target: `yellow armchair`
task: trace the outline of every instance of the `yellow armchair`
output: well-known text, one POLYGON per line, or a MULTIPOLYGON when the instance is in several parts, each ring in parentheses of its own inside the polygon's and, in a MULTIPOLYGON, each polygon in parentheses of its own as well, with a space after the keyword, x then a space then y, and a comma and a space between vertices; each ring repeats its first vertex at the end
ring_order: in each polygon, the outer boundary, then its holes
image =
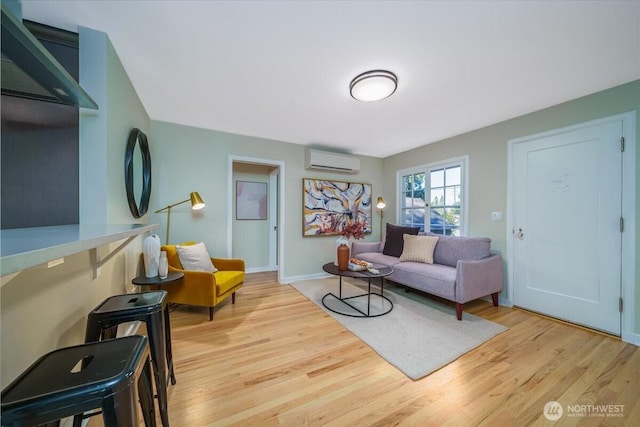
MULTIPOLYGON (((205 306, 209 307, 209 321, 213 320, 213 308, 222 301, 231 296, 233 305, 235 302, 235 292, 242 287, 245 274, 245 264, 243 259, 227 259, 211 258, 213 265, 219 270, 214 273, 202 271, 194 271, 184 270, 180 261, 175 245, 162 245, 161 250, 167 252, 169 271, 182 272, 185 276, 178 281, 162 288, 168 292, 167 301, 172 303, 205 306)), ((197 242, 186 242, 179 245, 192 245, 197 242)))

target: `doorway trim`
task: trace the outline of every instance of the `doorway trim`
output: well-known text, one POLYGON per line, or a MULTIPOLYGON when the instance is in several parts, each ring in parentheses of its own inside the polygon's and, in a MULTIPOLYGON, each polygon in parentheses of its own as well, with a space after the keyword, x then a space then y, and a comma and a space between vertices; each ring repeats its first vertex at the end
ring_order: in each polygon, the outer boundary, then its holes
MULTIPOLYGON (((285 162, 271 159, 249 157, 234 155, 228 155, 227 174, 228 191, 227 192, 227 257, 231 258, 233 253, 233 242, 232 238, 233 224, 233 163, 243 163, 274 167, 278 168, 280 177, 278 189, 279 195, 278 211, 279 211, 277 228, 278 234, 278 245, 277 250, 278 254, 277 277, 279 283, 284 271, 284 243, 283 233, 285 220, 284 197, 283 197, 285 186, 285 162)), ((274 249, 270 247, 270 251, 274 249)))
POLYGON ((615 121, 623 121, 622 134, 625 140, 625 153, 622 166, 622 214, 625 221, 622 237, 621 295, 624 302, 624 307, 621 318, 621 340, 640 346, 640 333, 634 333, 635 321, 635 240, 636 170, 636 111, 629 112, 615 115, 513 139, 507 141, 507 220, 506 224, 507 256, 507 294, 503 299, 505 305, 512 306, 514 290, 513 270, 514 248, 513 240, 514 190, 513 186, 514 172, 513 168, 515 145, 536 139, 543 138, 615 121))

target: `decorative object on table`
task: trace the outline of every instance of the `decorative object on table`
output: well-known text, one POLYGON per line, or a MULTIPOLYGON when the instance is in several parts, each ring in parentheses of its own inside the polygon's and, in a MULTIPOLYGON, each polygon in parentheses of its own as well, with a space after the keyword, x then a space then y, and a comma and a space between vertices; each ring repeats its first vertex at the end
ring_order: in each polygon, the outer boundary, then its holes
POLYGON ((158 272, 160 256, 160 239, 158 235, 153 234, 145 238, 143 242, 143 255, 145 271, 145 275, 150 278, 158 276, 158 272))
POLYGON ((380 240, 384 239, 383 238, 383 211, 386 206, 386 204, 381 196, 377 197, 377 202, 376 206, 380 213, 380 240))
POLYGON ((348 239, 353 238, 357 240, 364 238, 365 234, 365 228, 366 224, 361 221, 355 221, 345 224, 340 232, 340 234, 348 239))
POLYGON ((129 208, 134 218, 140 218, 146 214, 149 203, 151 191, 151 158, 146 135, 139 128, 135 128, 130 131, 125 153, 125 181, 126 191, 129 208))
POLYGON ((349 247, 345 244, 341 244, 337 249, 338 266, 339 270, 343 271, 348 269, 349 261, 349 256, 350 252, 349 247))
POLYGON ((167 218, 166 235, 165 244, 168 244, 169 240, 170 223, 171 213, 171 209, 174 207, 187 202, 191 202, 191 209, 195 211, 203 209, 206 206, 203 200, 200 196, 198 192, 190 192, 190 198, 181 201, 174 204, 169 205, 154 212, 159 213, 167 210, 167 218))
POLYGON ((340 234, 346 225, 352 223, 363 223, 363 234, 371 234, 372 200, 372 184, 366 184, 327 180, 322 180, 303 178, 303 236, 323 236, 340 234))
POLYGON ((267 220, 267 183, 263 182, 237 181, 236 182, 236 220, 267 220))
POLYGON ((350 256, 350 238, 353 238, 357 240, 362 239, 365 235, 365 223, 360 221, 350 222, 345 225, 340 232, 341 236, 336 242, 337 248, 337 261, 334 265, 343 266, 339 269, 343 270, 347 270, 350 256), (342 265, 339 261, 341 256, 347 256, 342 265), (344 255, 345 250, 341 255, 341 247, 346 245, 346 255, 344 255))
MULTIPOLYGON (((509 328, 467 313, 463 321, 456 321, 454 307, 421 296, 416 293, 406 293, 403 287, 395 285, 387 280, 385 284, 385 294, 393 303, 393 310, 385 316, 363 319, 336 314, 323 307, 322 298, 329 292, 335 292, 336 286, 335 278, 314 279, 292 283, 292 287, 321 308, 368 345, 389 363, 396 367, 411 379, 416 380, 446 365, 509 328)), ((342 292, 348 295, 362 294, 368 284, 360 280, 344 279, 342 292)), ((382 309, 384 301, 378 298, 371 298, 372 309, 382 309)), ((355 304, 366 305, 366 297, 360 301, 354 301, 355 304)))
POLYGON ((334 264, 337 266, 339 265, 339 259, 338 261, 339 255, 339 249, 342 245, 346 245, 348 248, 350 243, 349 241, 345 236, 341 235, 336 239, 336 256, 334 264))
POLYGON ((348 269, 352 271, 359 271, 368 270, 372 268, 373 264, 369 262, 355 258, 351 258, 348 265, 348 269))
POLYGON ((167 277, 168 273, 168 263, 166 251, 161 251, 160 253, 159 268, 159 276, 161 279, 165 279, 167 277))

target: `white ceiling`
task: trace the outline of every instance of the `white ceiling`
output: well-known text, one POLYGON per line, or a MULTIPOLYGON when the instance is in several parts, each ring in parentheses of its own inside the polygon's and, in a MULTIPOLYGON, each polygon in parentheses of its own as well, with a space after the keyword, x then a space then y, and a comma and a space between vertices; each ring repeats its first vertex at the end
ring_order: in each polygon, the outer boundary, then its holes
POLYGON ((640 1, 498 1, 423 1, 255 1, 22 1, 24 18, 75 31, 79 25, 107 32, 151 119, 380 157, 384 157, 524 114, 640 78, 640 1), (348 89, 352 77, 371 69, 386 69, 398 74, 399 88, 391 98, 375 103, 361 103, 351 98, 348 89))

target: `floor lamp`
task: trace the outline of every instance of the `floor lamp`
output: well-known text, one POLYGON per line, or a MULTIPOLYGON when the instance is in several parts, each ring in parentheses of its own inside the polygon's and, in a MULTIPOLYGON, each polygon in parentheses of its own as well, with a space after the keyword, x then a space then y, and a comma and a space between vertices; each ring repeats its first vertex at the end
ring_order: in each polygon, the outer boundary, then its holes
POLYGON ((386 205, 382 197, 379 196, 377 199, 377 203, 376 207, 379 209, 381 218, 380 221, 380 239, 382 242, 383 236, 383 211, 386 206, 386 205))
POLYGON ((200 196, 198 192, 190 192, 190 198, 167 206, 154 212, 159 213, 167 210, 168 214, 167 218, 166 235, 166 240, 165 244, 169 244, 169 236, 170 224, 171 208, 176 206, 191 201, 191 210, 199 210, 205 207, 205 204, 203 200, 200 196))

